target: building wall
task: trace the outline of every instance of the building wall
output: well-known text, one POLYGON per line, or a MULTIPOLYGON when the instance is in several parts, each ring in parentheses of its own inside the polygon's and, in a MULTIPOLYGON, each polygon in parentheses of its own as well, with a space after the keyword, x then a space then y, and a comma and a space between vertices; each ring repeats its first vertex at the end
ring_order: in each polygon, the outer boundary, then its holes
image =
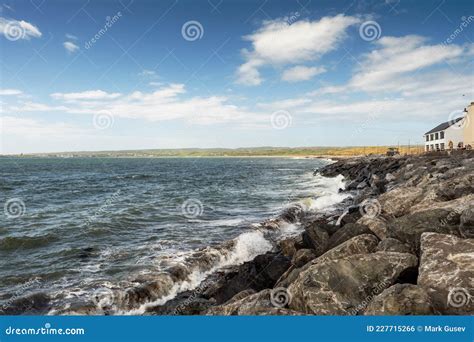
POLYGON ((464 143, 463 128, 462 124, 463 120, 460 120, 460 121, 453 125, 447 128, 445 131, 446 149, 448 149, 449 140, 453 142, 453 146, 455 149, 457 148, 459 143, 462 142, 464 143))
POLYGON ((471 145, 474 149, 474 102, 471 102, 471 103, 467 108, 466 118, 465 119, 463 132, 464 138, 464 145, 471 145))

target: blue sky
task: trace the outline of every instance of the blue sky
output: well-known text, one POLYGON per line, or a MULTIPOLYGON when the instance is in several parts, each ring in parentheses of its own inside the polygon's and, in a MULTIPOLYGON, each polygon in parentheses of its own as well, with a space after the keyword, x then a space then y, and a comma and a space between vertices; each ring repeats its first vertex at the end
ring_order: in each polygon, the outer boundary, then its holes
POLYGON ((1 64, 0 92, 2 136, 0 153, 157 148, 210 147, 375 145, 421 143, 423 133, 439 123, 454 118, 474 97, 474 3, 470 1, 317 1, 313 0, 285 1, 163 1, 139 0, 103 1, 65 1, 30 0, 2 2, 0 9, 0 42, 1 64))

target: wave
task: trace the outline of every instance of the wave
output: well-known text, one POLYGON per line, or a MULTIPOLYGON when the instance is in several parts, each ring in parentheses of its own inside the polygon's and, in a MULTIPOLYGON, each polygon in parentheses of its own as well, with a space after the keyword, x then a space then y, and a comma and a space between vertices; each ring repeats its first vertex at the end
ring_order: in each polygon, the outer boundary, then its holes
MULTIPOLYGON (((278 241, 284 237, 298 234, 303 229, 298 222, 292 223, 285 221, 280 216, 272 220, 271 230, 265 223, 251 225, 248 230, 234 239, 214 246, 187 252, 176 252, 170 255, 159 257, 160 272, 144 272, 135 279, 128 282, 128 287, 121 281, 121 287, 107 282, 102 284, 94 293, 104 291, 109 295, 105 296, 92 295, 96 314, 140 315, 145 313, 150 309, 164 304, 177 296, 181 292, 195 289, 210 275, 227 267, 240 265, 274 249, 278 241)), ((340 193, 340 189, 345 189, 345 183, 342 176, 331 178, 315 175, 311 180, 301 179, 304 185, 314 189, 315 197, 299 200, 289 204, 286 208, 297 206, 306 211, 316 211, 320 213, 331 210, 350 195, 340 193)), ((216 220, 216 225, 240 224, 241 220, 233 219, 216 220)), ((59 313, 74 314, 81 314, 80 310, 67 310, 59 313)))
POLYGON ((0 250, 10 251, 18 249, 30 249, 42 247, 59 240, 58 236, 51 234, 45 234, 47 235, 35 236, 24 236, 6 237, 0 240, 0 250))

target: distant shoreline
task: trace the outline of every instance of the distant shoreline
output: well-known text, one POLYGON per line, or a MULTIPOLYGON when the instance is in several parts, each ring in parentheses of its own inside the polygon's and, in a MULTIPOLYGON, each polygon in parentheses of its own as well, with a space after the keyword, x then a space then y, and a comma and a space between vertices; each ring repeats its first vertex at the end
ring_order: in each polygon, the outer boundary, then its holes
MULTIPOLYGON (((210 148, 196 149, 192 148, 186 149, 160 149, 138 150, 98 151, 54 152, 0 155, 0 158, 40 158, 44 157, 49 158, 55 157, 62 158, 168 158, 305 158, 309 159, 314 158, 347 158, 371 155, 385 155, 388 148, 393 146, 351 146, 346 147, 272 147, 238 148, 233 149, 221 148, 214 149, 210 148)), ((416 145, 412 146, 398 146, 401 154, 418 154, 423 152, 422 146, 416 145)))

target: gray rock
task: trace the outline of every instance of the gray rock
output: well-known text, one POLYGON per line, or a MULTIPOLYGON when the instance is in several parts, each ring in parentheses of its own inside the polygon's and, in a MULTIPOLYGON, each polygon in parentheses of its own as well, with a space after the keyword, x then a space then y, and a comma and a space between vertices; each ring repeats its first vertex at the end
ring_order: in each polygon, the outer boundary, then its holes
POLYGON ((388 238, 381 240, 377 247, 377 251, 395 252, 404 253, 412 253, 410 247, 398 240, 393 238, 388 238))
POLYGON ((304 227, 305 231, 302 236, 303 236, 303 240, 305 245, 315 250, 316 255, 321 255, 327 248, 329 238, 329 234, 325 230, 321 228, 316 224, 312 224, 304 227))
MULTIPOLYGON (((274 299, 276 294, 274 289, 267 289, 245 297, 239 300, 210 308, 206 313, 206 315, 302 315, 303 313, 288 309, 278 306, 274 299)), ((287 296, 286 301, 291 300, 287 296)), ((280 292, 280 289, 276 290, 280 292)))
POLYGON ((474 239, 462 239, 452 235, 439 234, 435 233, 424 233, 421 237, 421 258, 419 270, 418 284, 426 289, 431 298, 434 308, 442 314, 474 314, 474 239))
POLYGON ((314 264, 300 274, 296 280, 288 286, 288 291, 292 298, 289 304, 290 309, 307 313, 321 315, 342 315, 355 314, 365 309, 368 298, 380 292, 394 283, 402 272, 417 265, 417 259, 414 255, 408 254, 388 252, 379 252, 370 254, 359 254, 340 259, 331 260, 314 264))
POLYGON ((277 282, 276 287, 288 287, 290 283, 296 280, 299 274, 308 268, 312 265, 330 260, 342 258, 356 254, 367 254, 375 251, 379 240, 373 235, 369 234, 365 234, 354 237, 348 240, 334 248, 326 252, 326 253, 300 268, 297 268, 293 266, 286 271, 277 282))
POLYGON ((295 267, 299 267, 303 266, 310 261, 316 258, 317 256, 316 252, 314 250, 310 249, 301 249, 296 252, 294 256, 293 255, 292 263, 295 267))
POLYGON ((368 216, 364 216, 358 220, 357 223, 358 224, 366 226, 380 239, 383 239, 387 237, 388 226, 387 222, 384 218, 379 216, 373 218, 368 216))
POLYGON ((402 242, 407 244, 414 250, 418 250, 419 248, 421 234, 425 232, 432 232, 452 234, 458 234, 458 228, 460 215, 454 211, 451 211, 443 209, 436 209, 432 210, 428 210, 411 214, 392 220, 389 224, 388 237, 396 238, 402 242))
POLYGON ((432 315, 434 312, 429 295, 422 287, 411 284, 395 284, 373 298, 364 313, 364 315, 432 315))
POLYGON ((348 223, 335 232, 329 239, 327 247, 329 250, 344 242, 356 236, 364 234, 373 234, 373 232, 366 226, 354 223, 348 223))
POLYGON ((461 215, 460 221, 461 221, 459 230, 461 235, 466 238, 474 238, 474 205, 471 205, 471 206, 463 211, 461 215))
POLYGON ((289 238, 282 239, 278 244, 283 255, 288 257, 292 257, 296 251, 296 247, 295 246, 297 237, 287 237, 289 238))

